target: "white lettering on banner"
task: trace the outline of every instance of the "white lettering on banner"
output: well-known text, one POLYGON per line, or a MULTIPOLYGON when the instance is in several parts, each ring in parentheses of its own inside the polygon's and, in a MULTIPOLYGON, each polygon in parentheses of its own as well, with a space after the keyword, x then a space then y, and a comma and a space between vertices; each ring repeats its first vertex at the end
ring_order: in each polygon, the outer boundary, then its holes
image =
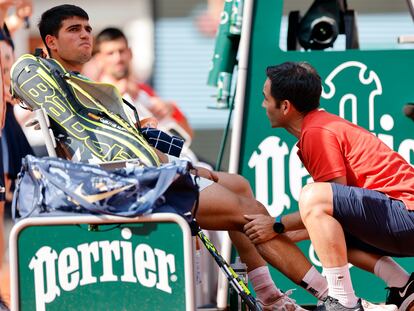
POLYGON ((58 270, 59 280, 61 288, 65 291, 71 291, 75 289, 78 285, 79 281, 79 262, 78 255, 77 251, 73 248, 68 247, 63 250, 60 254, 58 260, 58 270))
MULTIPOLYGON (((290 151, 287 143, 282 138, 275 136, 270 136, 264 138, 257 147, 258 151, 253 151, 248 163, 248 167, 255 170, 255 197, 267 208, 270 215, 277 216, 283 213, 285 208, 289 209, 292 203, 289 194, 297 202, 303 185, 313 181, 297 155, 297 148, 295 144, 290 151), (288 174, 285 174, 286 158, 289 154, 288 174), (285 184, 289 184, 289 189, 286 189, 285 184), (269 194, 269 187, 272 192, 269 194)), ((333 81, 343 70, 352 67, 359 69, 358 78, 362 85, 372 85, 373 89, 369 94, 366 104, 362 101, 358 102, 357 96, 347 91, 337 100, 340 116, 345 118, 345 111, 352 111, 348 117, 352 123, 358 124, 358 105, 368 104, 368 120, 369 130, 373 131, 375 127, 375 97, 382 94, 382 86, 381 81, 375 71, 369 70, 365 64, 353 60, 339 65, 325 79, 327 90, 322 92, 322 97, 326 99, 332 99, 336 93, 337 89, 333 81)), ((390 131, 394 128, 394 118, 388 114, 383 114, 379 119, 380 133, 376 133, 377 137, 393 150, 397 150, 408 163, 413 163, 414 145, 414 139, 404 139, 397 148, 394 148, 395 142, 394 137, 390 131)), ((309 251, 309 256, 313 264, 317 266, 321 266, 311 244, 309 251)))
POLYGON ((165 252, 159 249, 155 249, 154 252, 157 257, 159 261, 165 262, 167 264, 159 266, 159 280, 156 286, 159 289, 166 292, 171 293, 172 291, 171 287, 169 285, 168 279, 168 275, 167 266, 171 271, 173 274, 175 271, 175 259, 173 255, 172 254, 168 254, 165 252))
POLYGON ((398 151, 405 160, 410 163, 414 162, 414 158, 412 161, 411 156, 414 152, 414 140, 412 139, 406 139, 402 141, 398 149, 398 151))
POLYGON ((150 287, 154 287, 156 283, 156 274, 152 271, 156 271, 156 266, 154 253, 149 245, 141 244, 136 247, 135 252, 135 265, 136 273, 138 280, 143 286, 150 287), (137 261, 140 260, 140 262, 137 261))
POLYGON ((114 257, 115 260, 119 262, 120 256, 119 241, 99 241, 98 244, 102 251, 103 273, 100 277, 100 282, 109 282, 111 281, 115 282, 119 279, 117 276, 113 274, 113 265, 112 258, 114 257))
MULTIPOLYGON (((123 263, 123 267, 124 273, 121 277, 121 281, 124 282, 129 282, 133 283, 137 282, 137 279, 134 274, 133 265, 133 259, 132 244, 128 242, 124 241, 120 241, 120 246, 122 250, 122 257, 124 258, 123 263)), ((132 234, 130 230, 122 230, 121 234, 123 238, 127 240, 130 239, 132 234)), ((175 272, 175 268, 173 272, 171 273, 175 272)))
POLYGON ((260 153, 254 151, 248 162, 248 166, 251 168, 255 168, 256 192, 256 199, 264 204, 272 215, 278 215, 283 212, 284 208, 289 209, 290 207, 290 199, 285 190, 285 158, 289 151, 286 143, 281 141, 279 137, 273 136, 265 138, 258 147, 260 153), (272 189, 272 202, 269 202, 269 184, 271 180, 272 189), (272 171, 269 178, 268 173, 269 159, 271 162, 272 171))
POLYGON ((96 241, 62 249, 60 253, 49 246, 40 247, 30 261, 29 268, 33 270, 36 302, 36 311, 46 310, 46 305, 54 301, 56 297, 61 295, 62 290, 67 292, 75 290, 79 286, 83 286, 100 282, 120 282, 138 283, 145 287, 154 288, 167 293, 172 294, 171 282, 177 282, 175 256, 162 250, 143 243, 136 245, 134 250, 132 242, 128 241, 133 235, 128 227, 121 230, 121 235, 124 240, 104 241, 96 241), (121 262, 123 269, 123 275, 117 275, 114 269, 114 262, 121 262), (94 275, 93 270, 102 271, 102 275, 94 275), (93 269, 93 264, 100 265, 102 269, 93 269))
MULTIPOLYGON (((334 78, 347 68, 355 67, 360 69, 358 77, 361 84, 366 85, 373 83, 375 84, 375 90, 369 93, 368 105, 369 130, 374 131, 375 111, 374 112, 375 101, 375 97, 382 94, 382 84, 376 72, 368 69, 366 65, 357 61, 349 61, 343 63, 338 66, 329 74, 325 80, 325 83, 328 88, 328 92, 322 91, 322 98, 327 99, 332 99, 336 92, 336 87, 333 82, 334 78)), ((340 116, 344 118, 345 105, 347 101, 350 101, 352 110, 352 117, 350 121, 357 124, 357 97, 353 94, 345 94, 339 101, 339 106, 340 116)))
POLYGON ((355 124, 358 124, 357 104, 357 97, 353 94, 346 94, 340 99, 339 108, 339 114, 342 118, 343 117, 345 116, 345 112, 348 102, 351 107, 352 114, 351 115, 351 119, 350 121, 355 124))
POLYGON ((36 254, 31 260, 29 264, 29 268, 34 271, 34 280, 36 299, 36 310, 41 311, 45 310, 45 305, 53 301, 56 297, 60 295, 60 290, 57 286, 56 281, 56 275, 55 264, 57 257, 57 252, 48 246, 44 246, 39 249, 36 254), (46 279, 46 287, 44 282, 46 279))
POLYGON ((93 261, 98 263, 99 259, 99 251, 98 242, 95 241, 89 244, 86 243, 78 245, 77 250, 81 254, 82 270, 82 277, 79 285, 82 286, 95 283, 97 282, 97 278, 92 275, 92 267, 91 256, 93 256, 93 261))
POLYGON ((303 165, 297 154, 298 149, 295 144, 290 153, 289 160, 289 181, 290 191, 293 198, 298 201, 304 178, 306 178, 305 183, 310 183, 314 181, 306 169, 303 165))

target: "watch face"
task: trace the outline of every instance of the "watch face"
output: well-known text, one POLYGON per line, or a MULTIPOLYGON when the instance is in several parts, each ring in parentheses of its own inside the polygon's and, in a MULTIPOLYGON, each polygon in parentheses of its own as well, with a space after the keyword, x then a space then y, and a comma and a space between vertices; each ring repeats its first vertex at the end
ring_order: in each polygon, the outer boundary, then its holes
POLYGON ((275 222, 273 225, 273 230, 277 233, 283 233, 285 229, 284 225, 280 222, 275 222))

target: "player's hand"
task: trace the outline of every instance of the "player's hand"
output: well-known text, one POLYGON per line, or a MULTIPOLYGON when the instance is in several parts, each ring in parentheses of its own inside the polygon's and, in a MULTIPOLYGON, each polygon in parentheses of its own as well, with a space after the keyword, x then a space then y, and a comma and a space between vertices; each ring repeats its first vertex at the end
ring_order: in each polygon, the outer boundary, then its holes
POLYGON ((216 182, 218 182, 219 178, 216 172, 212 171, 202 167, 197 167, 196 166, 194 174, 195 173, 199 176, 213 181, 216 182))
POLYGON ((249 238, 253 244, 259 244, 267 241, 275 237, 278 234, 273 230, 274 218, 267 215, 258 214, 253 215, 244 215, 245 219, 250 221, 244 227, 244 232, 249 238))
POLYGON ((147 117, 149 118, 142 119, 140 122, 141 127, 146 127, 157 128, 158 124, 158 122, 156 118, 152 117, 147 117))

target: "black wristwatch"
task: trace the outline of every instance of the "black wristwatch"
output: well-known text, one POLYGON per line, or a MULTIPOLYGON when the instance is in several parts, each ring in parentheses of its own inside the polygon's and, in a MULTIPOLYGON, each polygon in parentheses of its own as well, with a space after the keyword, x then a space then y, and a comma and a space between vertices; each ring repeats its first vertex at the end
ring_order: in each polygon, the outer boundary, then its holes
POLYGON ((274 232, 278 233, 279 234, 284 233, 285 231, 285 227, 281 221, 281 216, 279 216, 275 218, 275 223, 273 224, 273 228, 274 232))

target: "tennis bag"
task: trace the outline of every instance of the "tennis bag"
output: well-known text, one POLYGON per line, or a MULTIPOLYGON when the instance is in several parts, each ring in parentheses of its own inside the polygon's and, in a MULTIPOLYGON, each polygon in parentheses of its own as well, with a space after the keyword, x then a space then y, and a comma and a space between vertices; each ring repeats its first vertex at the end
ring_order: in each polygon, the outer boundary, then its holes
POLYGON ((142 163, 149 166, 156 166, 160 164, 157 155, 139 130, 134 126, 137 120, 133 120, 132 114, 127 112, 128 106, 124 104, 118 91, 113 85, 102 83, 93 82, 77 74, 68 72, 55 60, 25 54, 18 59, 11 69, 11 80, 13 96, 23 101, 31 110, 44 109, 49 118, 54 135, 58 143, 58 156, 65 158, 83 162, 96 163, 139 158, 142 163))
POLYGON ((29 155, 23 159, 23 165, 16 184, 16 188, 13 199, 13 219, 20 220, 29 217, 52 216, 61 216, 75 213, 100 214, 133 217, 154 212, 172 212, 187 217, 188 222, 192 220, 191 211, 198 197, 198 187, 189 173, 190 166, 189 162, 181 160, 155 167, 140 167, 136 166, 108 171, 96 165, 82 163, 49 157, 39 158, 29 155))

